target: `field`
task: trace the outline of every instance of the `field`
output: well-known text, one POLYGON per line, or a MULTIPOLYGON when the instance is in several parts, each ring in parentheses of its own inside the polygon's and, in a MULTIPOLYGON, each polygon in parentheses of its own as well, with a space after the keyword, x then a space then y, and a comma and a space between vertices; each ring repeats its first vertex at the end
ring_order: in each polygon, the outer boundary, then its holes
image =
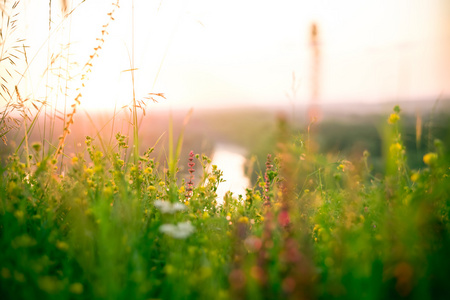
MULTIPOLYGON (((2 54, 2 66, 12 77, 3 80, 1 95, 0 136, 3 140, 0 157, 0 299, 359 299, 450 299, 450 150, 448 101, 436 101, 434 107, 415 115, 406 103, 375 113, 359 110, 327 115, 319 122, 305 123, 304 112, 281 111, 278 107, 261 110, 253 108, 234 110, 167 111, 146 109, 144 102, 133 97, 130 105, 117 114, 95 114, 82 110, 83 89, 106 36, 103 29, 99 43, 74 82, 80 86, 68 104, 63 117, 51 103, 24 96, 9 70, 20 67, 11 63, 22 51, 14 46, 2 54), (217 198, 217 188, 224 180, 222 171, 211 163, 215 145, 221 142, 237 145, 247 150, 246 172, 252 184, 242 196, 228 192, 222 200, 217 198)), ((147 100, 165 101, 165 94, 151 93, 147 100)), ((114 21, 113 14, 118 5, 114 5, 105 28, 114 21)), ((2 6, 2 21, 9 17, 2 6)))
POLYGON ((405 145, 399 128, 401 113, 397 107, 385 122, 386 128, 383 176, 370 170, 370 153, 365 150, 357 160, 348 160, 337 154, 313 152, 312 140, 304 140, 293 134, 285 119, 278 120, 274 150, 257 176, 253 186, 241 197, 229 194, 223 205, 217 206, 215 191, 222 180, 220 170, 209 166, 211 160, 204 154, 171 149, 167 159, 156 159, 152 149, 141 153, 136 161, 127 152, 126 137, 118 134, 111 146, 102 148, 96 139, 87 137, 81 151, 66 160, 65 174, 60 173, 58 160, 50 153, 44 153, 40 142, 29 145, 28 156, 13 154, 2 164, 1 191, 1 293, 5 299, 53 298, 156 299, 218 299, 327 299, 331 298, 356 299, 406 298, 427 299, 445 299, 450 295, 446 285, 449 275, 449 158, 444 143, 435 139, 431 150, 423 155, 420 169, 412 169, 408 166, 405 145), (181 152, 186 165, 178 166, 181 152))

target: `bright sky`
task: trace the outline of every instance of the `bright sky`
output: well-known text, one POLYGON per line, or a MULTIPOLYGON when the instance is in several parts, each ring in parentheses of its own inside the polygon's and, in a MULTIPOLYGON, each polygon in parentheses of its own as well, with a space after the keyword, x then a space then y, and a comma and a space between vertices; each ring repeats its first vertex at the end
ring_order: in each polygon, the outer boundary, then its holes
MULTIPOLYGON (((149 107, 207 107, 237 105, 269 105, 290 103, 286 93, 292 93, 292 76, 294 72, 298 87, 295 102, 307 104, 311 94, 312 53, 309 37, 311 23, 316 22, 319 30, 320 48, 320 67, 319 100, 323 102, 352 101, 368 102, 401 99, 434 99, 442 94, 450 96, 450 0, 226 0, 134 0, 134 39, 137 99, 141 99, 150 92, 166 94, 167 100, 149 107)), ((21 4, 26 25, 25 31, 29 48, 29 60, 36 54, 36 58, 30 65, 30 76, 26 83, 28 90, 42 98, 52 93, 45 89, 47 77, 41 77, 46 67, 48 54, 68 53, 60 47, 70 42, 69 52, 72 62, 84 65, 96 44, 96 40, 108 18, 112 0, 88 0, 79 6, 69 18, 61 22, 60 1, 53 1, 53 21, 50 51, 46 42, 48 34, 48 1, 23 0, 21 4)), ((122 0, 108 31, 105 45, 96 59, 81 100, 83 108, 107 109, 128 104, 132 100, 131 73, 122 71, 129 69, 132 49, 132 0, 122 0)), ((78 87, 79 81, 74 79, 69 85, 73 90, 78 87)), ((55 76, 49 76, 49 85, 56 86, 55 76)), ((79 67, 73 67, 72 76, 79 72, 79 67)), ((64 59, 54 65, 68 64, 64 59)), ((72 103, 73 91, 67 100, 72 103)), ((74 6, 81 0, 73 0, 74 6)))

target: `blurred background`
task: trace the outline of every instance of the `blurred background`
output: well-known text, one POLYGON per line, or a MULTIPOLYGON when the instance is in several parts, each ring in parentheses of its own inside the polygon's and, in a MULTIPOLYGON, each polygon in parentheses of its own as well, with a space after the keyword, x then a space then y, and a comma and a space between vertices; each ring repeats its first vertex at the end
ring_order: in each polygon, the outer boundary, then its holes
MULTIPOLYGON (((355 0, 323 1, 300 0, 262 1, 171 0, 155 1, 121 1, 108 32, 106 42, 96 62, 84 96, 83 107, 101 109, 128 104, 130 100, 131 80, 129 73, 131 56, 133 51, 138 99, 150 92, 164 92, 168 99, 157 106, 208 108, 240 106, 306 105, 310 101, 312 90, 317 88, 320 103, 370 103, 405 100, 434 100, 441 95, 444 99, 450 94, 450 3, 445 0, 368 0, 363 2, 355 0), (313 41, 311 34, 312 23, 316 25, 316 36, 313 41)), ((69 44, 70 62, 82 65, 90 55, 111 8, 111 0, 86 1, 68 0, 52 1, 50 25, 48 3, 26 0, 21 0, 20 14, 26 24, 18 23, 29 46, 27 53, 29 58, 36 57, 30 67, 32 82, 28 82, 35 93, 46 89, 38 79, 48 66, 48 55, 56 55, 69 44), (61 11, 61 3, 66 3, 67 9, 61 11), (74 8, 73 14, 62 18, 74 8)))
MULTIPOLYGON (((339 153, 343 155, 361 155, 364 150, 370 150, 375 170, 382 172, 381 125, 395 104, 400 104, 405 116, 402 120, 411 151, 410 164, 420 166, 422 152, 426 151, 434 137, 448 139, 448 118, 450 90, 450 2, 446 0, 332 0, 326 1, 296 0, 268 1, 264 0, 228 1, 208 0, 120 1, 109 27, 101 27, 110 20, 111 0, 78 0, 40 1, 23 0, 18 2, 8 1, 2 7, 4 14, 2 18, 3 48, 13 47, 19 38, 25 39, 17 44, 27 45, 26 54, 13 66, 2 63, 2 76, 12 68, 18 71, 5 84, 11 91, 17 84, 23 97, 47 103, 32 135, 41 141, 47 124, 63 129, 63 120, 78 91, 85 64, 102 37, 105 41, 95 59, 82 93, 81 103, 66 150, 69 155, 77 150, 85 135, 102 135, 112 140, 115 132, 130 134, 129 110, 133 97, 133 74, 136 99, 141 101, 147 117, 141 119, 140 134, 143 148, 151 146, 163 135, 160 157, 164 157, 170 111, 176 131, 180 131, 188 109, 194 109, 186 129, 184 153, 191 149, 213 156, 215 151, 226 149, 235 156, 236 168, 241 170, 248 161, 260 162, 267 153, 275 150, 276 124, 281 115, 289 121, 294 132, 302 138, 308 125, 313 122, 319 151, 339 153), (7 15, 17 19, 15 31, 5 34, 7 15), (156 97, 157 103, 149 99, 149 93, 163 93, 166 98, 156 97)), ((55 129, 45 143, 52 144, 61 132, 55 129)), ((3 106, 9 97, 3 97, 3 106)))

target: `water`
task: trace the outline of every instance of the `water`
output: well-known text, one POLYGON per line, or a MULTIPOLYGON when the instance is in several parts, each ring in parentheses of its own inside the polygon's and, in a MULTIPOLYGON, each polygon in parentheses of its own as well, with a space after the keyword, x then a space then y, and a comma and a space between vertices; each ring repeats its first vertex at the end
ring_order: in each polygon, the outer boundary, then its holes
POLYGON ((246 161, 244 149, 233 145, 220 143, 216 145, 212 160, 212 164, 217 166, 219 170, 223 171, 223 177, 226 181, 219 184, 217 192, 218 196, 217 200, 219 204, 223 202, 223 197, 227 191, 231 191, 234 196, 240 195, 245 195, 245 189, 251 185, 249 179, 244 172, 244 165, 246 161))

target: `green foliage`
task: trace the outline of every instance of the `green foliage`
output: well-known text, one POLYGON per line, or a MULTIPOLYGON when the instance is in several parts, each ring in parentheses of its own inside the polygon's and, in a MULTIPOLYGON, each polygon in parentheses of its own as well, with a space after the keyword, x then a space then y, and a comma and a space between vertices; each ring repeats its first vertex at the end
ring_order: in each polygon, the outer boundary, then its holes
POLYGON ((266 163, 266 173, 260 175, 254 188, 248 188, 245 195, 237 197, 228 192, 222 205, 217 204, 217 187, 223 181, 222 174, 206 155, 191 156, 198 167, 193 174, 196 178, 191 194, 186 192, 186 179, 178 178, 177 161, 182 153, 180 144, 171 150, 170 160, 162 167, 153 156, 153 147, 135 160, 127 160, 127 137, 118 133, 114 150, 99 151, 94 138, 86 137, 85 150, 72 157, 64 175, 58 168, 57 160, 42 154, 41 144, 32 145, 27 159, 14 154, 0 171, 0 293, 4 299, 309 299, 381 299, 385 298, 448 299, 447 282, 450 278, 450 222, 449 218, 450 206, 450 159, 443 143, 437 140, 432 150, 423 157, 424 167, 416 170, 409 169, 401 129, 397 126, 401 111, 397 110, 389 118, 383 141, 386 166, 384 177, 373 177, 368 161, 369 153, 365 152, 361 160, 350 161, 335 155, 314 153, 301 139, 289 137, 286 122, 281 122, 276 155, 266 163))

